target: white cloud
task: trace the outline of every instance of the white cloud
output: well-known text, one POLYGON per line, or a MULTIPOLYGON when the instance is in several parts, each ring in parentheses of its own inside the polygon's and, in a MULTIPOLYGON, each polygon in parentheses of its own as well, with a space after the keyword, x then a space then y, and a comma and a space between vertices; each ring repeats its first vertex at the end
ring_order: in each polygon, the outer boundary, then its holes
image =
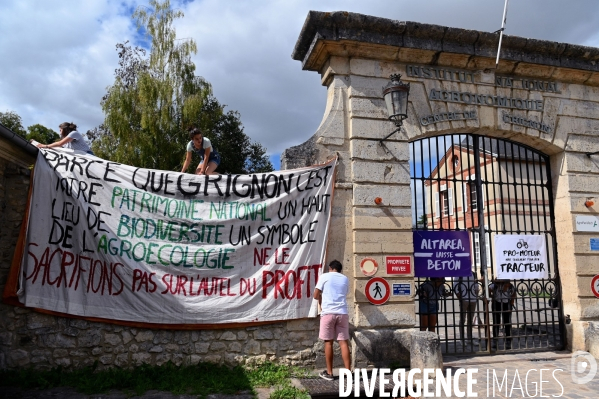
MULTIPOLYGON (((247 134, 267 147, 270 154, 280 154, 284 148, 302 143, 314 133, 322 118, 326 100, 326 90, 320 85, 320 76, 313 72, 302 71, 300 62, 291 59, 291 53, 309 10, 328 11, 348 11, 405 21, 412 21, 493 32, 500 27, 504 0, 468 0, 390 1, 376 0, 295 1, 267 0, 227 1, 217 0, 183 1, 173 0, 173 6, 184 10, 185 18, 176 23, 178 37, 192 37, 198 44, 198 53, 194 58, 198 73, 212 83, 216 97, 231 109, 239 111, 247 134)), ((0 57, 3 61, 0 79, 0 111, 13 110, 23 117, 25 126, 38 123, 54 128, 63 121, 74 121, 84 131, 100 124, 104 118, 99 103, 106 87, 112 83, 114 70, 117 66, 116 43, 136 39, 136 31, 130 16, 137 4, 148 4, 141 0, 105 0, 67 1, 3 0, 0 4, 0 57)), ((569 2, 549 2, 541 0, 511 1, 508 13, 506 34, 587 45, 599 45, 599 11, 594 0, 573 0, 569 2)))

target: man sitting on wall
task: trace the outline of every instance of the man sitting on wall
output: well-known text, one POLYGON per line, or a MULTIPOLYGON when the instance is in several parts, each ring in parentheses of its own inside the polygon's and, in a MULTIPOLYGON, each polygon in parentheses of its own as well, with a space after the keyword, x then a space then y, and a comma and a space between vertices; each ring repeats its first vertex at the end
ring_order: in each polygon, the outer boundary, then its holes
POLYGON ((333 260, 329 265, 329 272, 322 275, 319 279, 314 292, 314 298, 318 300, 322 310, 320 317, 320 327, 319 338, 325 341, 325 356, 327 369, 323 371, 319 374, 321 378, 331 381, 334 379, 333 374, 333 340, 336 339, 339 343, 345 368, 350 370, 349 331, 349 322, 348 307, 346 297, 348 292, 349 284, 348 278, 341 273, 342 269, 342 265, 338 260, 333 260))

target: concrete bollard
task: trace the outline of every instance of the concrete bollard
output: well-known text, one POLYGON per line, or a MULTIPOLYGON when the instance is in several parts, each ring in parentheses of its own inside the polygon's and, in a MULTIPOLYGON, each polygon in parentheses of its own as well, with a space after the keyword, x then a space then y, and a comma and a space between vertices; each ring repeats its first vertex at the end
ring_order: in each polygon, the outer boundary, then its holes
POLYGON ((417 368, 421 370, 426 368, 437 369, 443 369, 443 359, 441 350, 439 337, 436 333, 427 331, 418 331, 412 333, 411 338, 410 361, 410 368, 412 369, 417 368))

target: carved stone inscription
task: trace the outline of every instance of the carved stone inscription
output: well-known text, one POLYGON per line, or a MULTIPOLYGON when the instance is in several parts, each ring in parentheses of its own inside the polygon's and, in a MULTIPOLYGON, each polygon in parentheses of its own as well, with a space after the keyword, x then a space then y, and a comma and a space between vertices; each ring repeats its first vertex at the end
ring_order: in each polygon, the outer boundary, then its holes
POLYGON ((494 95, 480 94, 476 93, 453 91, 440 90, 432 89, 429 93, 429 100, 438 101, 461 103, 472 105, 491 106, 495 107, 510 108, 533 111, 543 111, 543 100, 536 100, 516 98, 494 95))
POLYGON ((553 82, 530 79, 523 79, 511 77, 501 76, 496 76, 495 85, 501 87, 528 90, 557 93, 558 89, 557 82, 553 82))
POLYGON ((424 126, 435 123, 450 121, 455 121, 473 119, 477 119, 477 115, 476 111, 466 111, 462 112, 447 112, 429 115, 424 117, 420 118, 420 123, 424 126))
POLYGON ((465 83, 474 83, 474 73, 471 71, 459 70, 446 68, 432 67, 426 67, 414 65, 406 65, 406 72, 409 77, 416 77, 421 78, 454 81, 465 83))
POLYGON ((502 116, 503 122, 521 126, 541 131, 543 133, 550 133, 552 129, 551 127, 542 123, 538 122, 534 120, 528 119, 522 117, 514 116, 504 112, 502 116))

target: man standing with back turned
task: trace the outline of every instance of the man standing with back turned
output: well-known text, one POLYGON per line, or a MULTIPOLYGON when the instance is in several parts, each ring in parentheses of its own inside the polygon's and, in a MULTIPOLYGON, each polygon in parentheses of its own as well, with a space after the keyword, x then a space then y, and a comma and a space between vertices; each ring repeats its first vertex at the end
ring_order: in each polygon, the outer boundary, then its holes
POLYGON ((349 331, 349 317, 346 296, 348 292, 349 285, 348 278, 341 273, 342 269, 342 264, 336 260, 332 260, 329 265, 329 272, 322 275, 319 279, 314 292, 314 298, 318 300, 322 309, 320 321, 320 327, 319 338, 325 341, 325 357, 327 370, 324 370, 319 374, 321 378, 331 381, 334 379, 333 374, 333 340, 338 340, 345 368, 350 370, 349 331))

